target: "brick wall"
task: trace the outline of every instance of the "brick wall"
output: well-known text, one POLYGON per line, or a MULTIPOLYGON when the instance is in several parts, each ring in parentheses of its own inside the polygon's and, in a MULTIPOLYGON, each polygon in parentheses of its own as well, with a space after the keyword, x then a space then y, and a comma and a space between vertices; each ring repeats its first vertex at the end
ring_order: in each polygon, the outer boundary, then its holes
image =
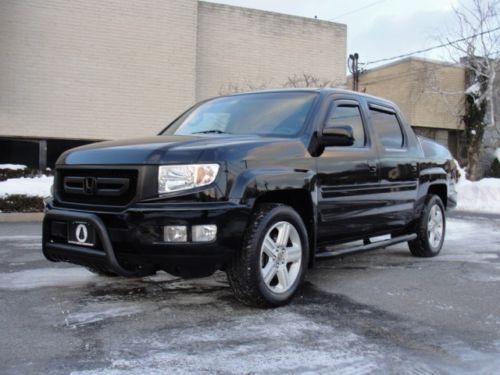
POLYGON ((414 59, 411 63, 412 64, 411 71, 416 72, 414 77, 416 84, 413 88, 413 116, 412 120, 416 126, 422 126, 451 129, 463 129, 463 124, 461 120, 463 113, 465 81, 465 72, 463 68, 454 65, 433 63, 423 60, 414 59))
POLYGON ((118 0, 32 0, 28 1, 2 0, 0 4, 0 137, 91 139, 109 139, 153 135, 198 99, 218 94, 221 87, 230 84, 273 82, 281 84, 288 76, 305 72, 325 79, 345 81, 346 26, 334 23, 190 0, 142 0, 126 2, 118 0))
POLYGON ((1 0, 0 5, 0 136, 13 136, 94 139, 102 139, 153 135, 195 100, 195 89, 197 0, 144 0, 125 2, 116 0, 104 1, 33 0, 29 1, 1 0))
POLYGON ((199 8, 197 70, 197 100, 232 91, 235 87, 241 89, 281 87, 292 76, 307 73, 322 79, 334 81, 343 84, 345 80, 346 40, 346 25, 250 9, 204 2, 199 2, 199 8))

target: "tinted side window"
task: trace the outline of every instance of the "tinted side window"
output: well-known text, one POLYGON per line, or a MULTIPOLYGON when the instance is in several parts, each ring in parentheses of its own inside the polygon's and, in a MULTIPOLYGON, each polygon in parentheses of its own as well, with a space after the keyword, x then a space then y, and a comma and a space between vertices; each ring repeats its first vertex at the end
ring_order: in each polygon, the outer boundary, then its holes
POLYGON ((385 112, 374 109, 370 109, 371 119, 373 126, 374 131, 378 134, 381 144, 386 148, 399 149, 403 147, 403 135, 396 114, 392 113, 385 112))
POLYGON ((359 107, 355 105, 339 105, 331 110, 326 121, 325 128, 328 128, 341 125, 351 125, 353 129, 354 141, 352 147, 363 147, 365 144, 365 135, 362 118, 359 107))

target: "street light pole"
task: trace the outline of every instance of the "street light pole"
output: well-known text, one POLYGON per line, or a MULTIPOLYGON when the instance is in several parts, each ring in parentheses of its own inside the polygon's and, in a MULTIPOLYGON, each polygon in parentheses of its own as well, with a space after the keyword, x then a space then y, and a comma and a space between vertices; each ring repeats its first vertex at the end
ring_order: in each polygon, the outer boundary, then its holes
POLYGON ((359 55, 358 53, 353 53, 355 54, 350 54, 348 60, 348 64, 349 70, 352 75, 352 90, 355 91, 359 91, 359 76, 360 72, 358 67, 359 55))

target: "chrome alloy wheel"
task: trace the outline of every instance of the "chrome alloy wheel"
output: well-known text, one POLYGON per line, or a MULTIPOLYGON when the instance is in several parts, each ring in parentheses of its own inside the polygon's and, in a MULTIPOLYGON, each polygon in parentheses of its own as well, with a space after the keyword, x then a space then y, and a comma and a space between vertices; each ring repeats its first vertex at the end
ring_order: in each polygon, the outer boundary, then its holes
POLYGON ((429 243, 431 247, 435 249, 439 247, 442 241, 444 225, 443 214, 440 207, 436 204, 432 206, 432 207, 429 213, 427 227, 427 234, 429 243))
POLYGON ((261 275, 267 287, 274 293, 285 293, 293 286, 299 275, 301 267, 302 257, 302 246, 300 237, 296 228, 290 223, 286 221, 280 221, 275 224, 269 229, 264 238, 261 248, 260 260, 261 262, 261 275))

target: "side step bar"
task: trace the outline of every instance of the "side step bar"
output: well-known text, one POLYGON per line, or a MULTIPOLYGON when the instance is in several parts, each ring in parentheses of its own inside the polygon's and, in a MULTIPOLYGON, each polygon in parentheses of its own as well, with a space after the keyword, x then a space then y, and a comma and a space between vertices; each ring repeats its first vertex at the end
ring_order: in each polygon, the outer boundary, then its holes
POLYGON ((396 244, 413 240, 418 236, 414 233, 410 234, 396 237, 385 240, 369 243, 363 245, 355 246, 344 248, 336 249, 332 251, 322 251, 316 254, 316 259, 320 260, 326 258, 338 256, 346 254, 361 252, 372 250, 396 244))

